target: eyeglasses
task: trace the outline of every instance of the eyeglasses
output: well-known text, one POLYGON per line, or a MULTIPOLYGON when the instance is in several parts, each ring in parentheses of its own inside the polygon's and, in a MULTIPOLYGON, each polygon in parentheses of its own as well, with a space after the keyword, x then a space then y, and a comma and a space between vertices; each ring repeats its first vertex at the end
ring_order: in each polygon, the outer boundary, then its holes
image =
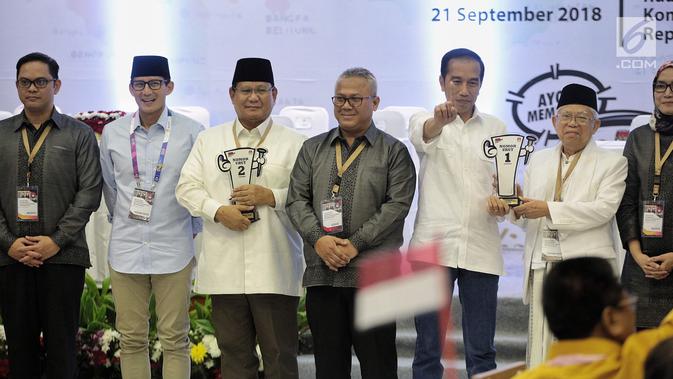
POLYGON ((235 91, 246 97, 250 96, 254 93, 261 97, 266 95, 272 91, 274 87, 272 85, 271 87, 243 88, 234 88, 235 91))
POLYGON ((594 118, 583 113, 573 114, 568 112, 564 112, 557 115, 560 121, 568 125, 574 119, 577 124, 582 125, 587 125, 594 118))
POLYGON ((146 85, 152 90, 157 90, 161 88, 163 83, 168 83, 168 80, 160 80, 154 79, 156 80, 145 81, 139 80, 135 80, 131 81, 131 87, 136 91, 142 91, 144 90, 146 85))
POLYGON ((332 101, 335 106, 340 107, 344 106, 347 101, 352 107, 359 107, 362 103, 364 99, 371 99, 376 96, 355 96, 351 97, 337 96, 332 96, 332 101))
POLYGON ((661 93, 665 93, 668 88, 670 88, 673 93, 673 82, 669 83, 658 81, 653 86, 654 92, 661 93))
POLYGON ((39 89, 47 87, 48 84, 57 80, 55 79, 49 79, 41 77, 33 80, 32 80, 25 78, 19 78, 16 82, 19 87, 26 89, 30 88, 34 83, 35 87, 39 89))

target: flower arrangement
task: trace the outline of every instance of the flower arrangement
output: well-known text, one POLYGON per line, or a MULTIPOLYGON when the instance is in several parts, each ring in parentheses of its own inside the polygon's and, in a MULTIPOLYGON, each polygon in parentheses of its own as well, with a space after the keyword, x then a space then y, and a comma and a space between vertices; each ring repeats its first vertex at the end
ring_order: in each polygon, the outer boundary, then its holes
POLYGON ((78 358, 80 373, 80 377, 95 378, 100 378, 121 379, 120 356, 120 335, 115 329, 107 329, 90 332, 85 329, 80 329, 77 337, 78 347, 78 358))
POLYGON ((212 299, 208 296, 204 297, 198 297, 194 299, 192 308, 190 311, 190 330, 189 334, 190 344, 190 356, 192 363, 192 376, 221 379, 219 366, 221 353, 214 335, 215 331, 213 326, 210 320, 212 311, 212 299))
MULTIPOLYGON (((84 288, 81 299, 80 314, 80 326, 77 336, 77 358, 79 363, 80 377, 94 379, 121 379, 120 351, 120 333, 114 329, 115 309, 110 287, 110 279, 106 278, 99 288, 95 280, 86 274, 84 288)), ((211 322, 212 300, 209 296, 193 295, 192 300, 192 308, 189 313, 190 319, 189 339, 190 343, 191 379, 221 379, 220 362, 219 358, 221 353, 216 340, 214 327, 211 322)), ((150 300, 150 312, 149 354, 152 378, 161 378, 163 349, 157 335, 155 305, 154 296, 150 300)), ((306 317, 304 296, 301 297, 298 313, 300 348, 302 354, 312 352, 312 342, 306 317)), ((8 378, 9 368, 8 349, 3 325, 0 324, 0 379, 8 378)), ((257 355, 262 356, 257 345, 257 355)), ((263 370, 260 360, 260 371, 263 370)), ((260 372, 260 378, 264 375, 260 372)))
POLYGON ((112 121, 113 121, 126 115, 126 113, 122 111, 95 111, 82 112, 76 113, 73 117, 79 120, 84 122, 92 128, 96 134, 102 134, 105 125, 112 121))
MULTIPOLYGON (((110 286, 110 279, 106 278, 99 289, 93 278, 86 274, 84 288, 81 299, 80 314, 80 326, 77 336, 77 357, 79 364, 79 377, 93 379, 121 379, 120 352, 120 333, 114 329, 115 311, 110 286)), ((212 310, 211 298, 195 295, 193 299, 193 308, 190 312, 190 333, 189 331, 192 379, 221 379, 219 358, 221 353, 218 347, 210 317, 212 310)), ((155 301, 153 296, 150 300, 151 315, 150 319, 149 350, 152 378, 161 378, 162 359, 163 349, 157 336, 156 321, 156 314, 154 310, 155 301)), ((0 324, 0 379, 8 378, 9 370, 8 350, 3 326, 0 324)))

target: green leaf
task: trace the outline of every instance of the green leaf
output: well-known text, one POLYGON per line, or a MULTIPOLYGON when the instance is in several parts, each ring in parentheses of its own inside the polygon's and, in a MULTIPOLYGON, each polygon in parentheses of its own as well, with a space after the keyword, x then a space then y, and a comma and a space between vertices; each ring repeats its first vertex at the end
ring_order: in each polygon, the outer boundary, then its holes
POLYGON ((111 279, 110 277, 106 277, 102 282, 101 293, 103 296, 108 295, 110 289, 111 279))

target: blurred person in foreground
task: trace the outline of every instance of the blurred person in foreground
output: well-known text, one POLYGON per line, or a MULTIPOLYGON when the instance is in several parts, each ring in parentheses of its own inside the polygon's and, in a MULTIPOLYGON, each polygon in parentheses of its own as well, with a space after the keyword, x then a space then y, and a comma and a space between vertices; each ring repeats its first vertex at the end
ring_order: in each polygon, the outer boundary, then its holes
POLYGON ((544 284, 542 297, 544 312, 552 332, 558 340, 552 344, 546 361, 535 367, 514 377, 518 379, 558 379, 572 378, 605 379, 612 378, 635 379, 644 378, 644 363, 650 350, 663 339, 673 336, 673 312, 668 314, 659 327, 651 330, 635 333, 635 304, 637 299, 624 290, 618 281, 611 263, 602 258, 592 257, 584 257, 565 260, 554 265, 548 274, 544 284))

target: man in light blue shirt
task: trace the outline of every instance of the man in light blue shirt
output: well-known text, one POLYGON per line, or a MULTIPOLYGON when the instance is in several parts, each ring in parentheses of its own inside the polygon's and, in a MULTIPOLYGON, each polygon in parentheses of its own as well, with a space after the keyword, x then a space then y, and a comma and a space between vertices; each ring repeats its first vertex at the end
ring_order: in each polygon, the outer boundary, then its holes
POLYGON ((104 183, 104 197, 112 218, 112 226, 108 258, 117 317, 116 326, 121 335, 121 365, 123 378, 149 379, 148 329, 150 294, 155 293, 158 335, 163 349, 163 378, 190 378, 190 364, 188 331, 190 326, 188 312, 190 304, 191 280, 194 256, 193 237, 202 230, 201 220, 192 218, 187 210, 177 203, 175 189, 183 165, 198 134, 204 128, 198 122, 169 110, 165 104, 165 99, 173 90, 167 59, 159 56, 134 56, 129 90, 138 105, 138 111, 107 125, 103 132, 101 142, 101 161, 104 183))

